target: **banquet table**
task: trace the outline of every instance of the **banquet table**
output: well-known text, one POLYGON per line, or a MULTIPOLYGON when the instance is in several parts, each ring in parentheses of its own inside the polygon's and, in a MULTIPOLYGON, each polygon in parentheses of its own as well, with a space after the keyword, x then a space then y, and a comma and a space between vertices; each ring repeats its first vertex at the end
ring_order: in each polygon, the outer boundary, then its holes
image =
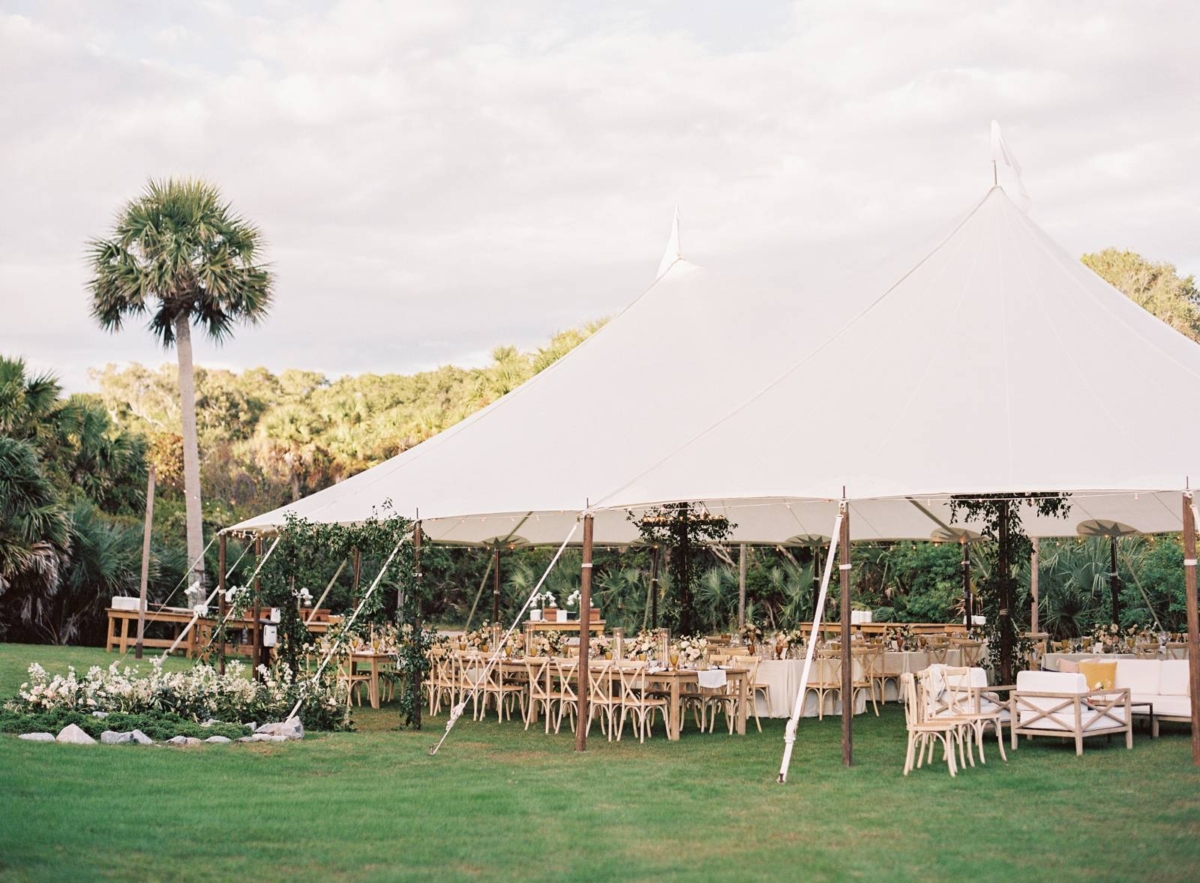
POLYGON ((1133 659, 1137 658, 1135 654, 1111 654, 1056 652, 1043 655, 1042 666, 1043 670, 1055 672, 1059 671, 1058 660, 1066 660, 1077 662, 1084 660, 1111 661, 1123 659, 1133 659))
MULTIPOLYGON (((755 683, 767 686, 769 693, 769 707, 765 698, 760 694, 756 696, 756 700, 759 717, 789 718, 793 710, 800 684, 804 661, 800 659, 784 659, 780 660, 762 660, 759 664, 755 683)), ((817 695, 810 690, 806 698, 802 717, 817 717, 819 713, 817 695)), ((867 697, 861 690, 856 698, 854 713, 860 714, 866 711, 867 697)), ((826 713, 841 714, 840 701, 834 701, 832 711, 826 708, 826 713)), ((814 677, 822 661, 814 658, 814 677)))
POLYGON ((368 693, 370 705, 374 709, 380 709, 380 700, 379 677, 381 670, 381 663, 389 663, 395 659, 394 654, 385 652, 366 650, 357 650, 352 653, 350 659, 351 676, 356 673, 360 665, 369 666, 368 685, 368 693))

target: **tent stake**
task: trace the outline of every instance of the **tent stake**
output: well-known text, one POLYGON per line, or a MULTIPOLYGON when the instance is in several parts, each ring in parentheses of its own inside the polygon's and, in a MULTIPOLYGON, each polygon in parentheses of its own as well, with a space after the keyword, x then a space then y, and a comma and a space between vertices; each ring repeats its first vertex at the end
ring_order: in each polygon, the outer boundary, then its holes
POLYGON ((591 514, 584 515, 580 599, 579 604, 580 622, 577 709, 576 722, 576 751, 586 751, 587 738, 589 675, 590 606, 591 600, 594 519, 591 514))
POLYGON ((1192 492, 1188 491, 1183 494, 1183 522, 1184 556, 1190 685, 1191 713, 1191 737, 1193 766, 1200 766, 1200 616, 1197 605, 1196 514, 1192 492))

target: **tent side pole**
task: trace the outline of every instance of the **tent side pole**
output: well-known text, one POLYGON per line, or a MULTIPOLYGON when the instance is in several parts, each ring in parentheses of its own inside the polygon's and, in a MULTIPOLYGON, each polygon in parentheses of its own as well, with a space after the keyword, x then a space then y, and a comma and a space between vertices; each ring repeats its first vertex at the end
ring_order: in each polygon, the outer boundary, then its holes
POLYGON ((1120 624, 1120 586, 1118 573, 1117 550, 1117 537, 1110 537, 1110 587, 1112 614, 1112 622, 1115 626, 1120 624))
POLYGON ((805 657, 801 673, 800 683, 791 715, 785 729, 785 748, 777 783, 785 784, 793 751, 799 719, 802 715, 818 635, 827 597, 828 588, 839 540, 841 523, 845 509, 843 503, 835 521, 825 566, 815 606, 812 626, 806 646, 805 657))
POLYGON ((591 514, 584 515, 583 528, 581 577, 580 599, 579 603, 580 615, 579 658, 577 680, 576 751, 583 752, 587 748, 589 672, 590 613, 593 560, 593 538, 594 520, 591 514))
POLYGON ((964 624, 969 631, 972 627, 973 601, 971 590, 970 561, 969 544, 964 536, 962 543, 962 555, 960 566, 962 577, 962 586, 964 610, 964 624))
POLYGON ((151 464, 148 471, 145 517, 140 580, 139 607, 136 642, 135 643, 135 659, 142 660, 144 649, 144 635, 146 618, 149 570, 156 475, 155 465, 151 464))
POLYGON ((493 552, 493 590, 492 623, 499 623, 500 588, 500 549, 498 544, 493 552))
POLYGON ((218 632, 217 637, 219 641, 218 654, 218 669, 220 674, 224 675, 226 671, 226 644, 225 623, 227 618, 226 583, 227 535, 223 532, 218 534, 218 632))
POLYGON ((745 543, 739 544, 739 591, 738 614, 738 625, 739 629, 745 625, 746 589, 747 568, 748 564, 747 559, 747 548, 745 543))
POLYGON ((1039 631, 1039 583, 1040 555, 1039 540, 1035 536, 1032 540, 1031 567, 1031 623, 1030 632, 1036 635, 1039 631))
POLYGON ((853 672, 853 659, 851 639, 851 594, 850 515, 848 505, 841 524, 840 554, 841 632, 842 636, 841 657, 842 747, 842 764, 847 767, 852 766, 852 733, 854 709, 853 672))
POLYGON ((658 626, 659 579, 658 575, 661 555, 661 551, 659 545, 654 545, 652 552, 651 585, 651 630, 657 630, 658 626))
MULTIPOLYGON (((422 626, 422 593, 421 586, 423 574, 421 568, 421 551, 423 535, 421 522, 417 520, 413 525, 412 543, 413 547, 413 593, 412 602, 414 613, 412 628, 413 640, 420 646, 422 626)), ((422 702, 422 682, 421 671, 419 667, 412 672, 412 681, 409 686, 412 698, 412 722, 414 729, 421 730, 422 702)))
POLYGON ((488 563, 473 603, 468 614, 464 628, 468 632, 483 592, 486 587, 491 571, 493 564, 493 557, 488 555, 488 563))
POLYGON ((256 574, 263 560, 263 552, 262 533, 256 533, 255 540, 256 572, 253 582, 254 601, 253 608, 253 621, 251 654, 252 660, 251 668, 255 673, 262 662, 262 644, 263 632, 261 620, 261 578, 256 574))
POLYGON ((1193 766, 1200 766, 1200 614, 1198 614, 1197 593, 1196 509, 1193 503, 1193 494, 1188 490, 1183 496, 1184 556, 1190 685, 1191 715, 1191 737, 1193 766))

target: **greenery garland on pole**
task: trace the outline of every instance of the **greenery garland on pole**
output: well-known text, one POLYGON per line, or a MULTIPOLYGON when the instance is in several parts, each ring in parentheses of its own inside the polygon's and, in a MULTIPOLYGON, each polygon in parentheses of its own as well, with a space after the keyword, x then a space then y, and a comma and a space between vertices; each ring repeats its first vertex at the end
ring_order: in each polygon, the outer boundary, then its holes
POLYGON ((645 544, 662 546, 669 550, 669 565, 673 598, 673 604, 664 605, 662 616, 678 635, 691 635, 700 632, 700 623, 695 610, 693 585, 695 581, 696 565, 705 543, 712 543, 724 541, 736 526, 723 516, 713 515, 701 504, 681 502, 648 509, 639 517, 630 512, 628 518, 638 529, 645 544))
POLYGON ((989 648, 989 659, 998 661, 999 677, 1001 684, 1015 683, 1017 651, 1022 643, 1014 614, 1018 587, 1014 569, 1020 562, 1029 558, 1032 551, 1032 543, 1023 529, 1018 509, 1023 505, 1043 517, 1066 518, 1070 511, 1067 495, 1040 493, 995 494, 969 497, 957 496, 951 498, 951 524, 962 514, 966 521, 980 522, 982 536, 996 543, 996 564, 984 578, 979 581, 976 594, 983 602, 987 619, 985 630, 989 648))

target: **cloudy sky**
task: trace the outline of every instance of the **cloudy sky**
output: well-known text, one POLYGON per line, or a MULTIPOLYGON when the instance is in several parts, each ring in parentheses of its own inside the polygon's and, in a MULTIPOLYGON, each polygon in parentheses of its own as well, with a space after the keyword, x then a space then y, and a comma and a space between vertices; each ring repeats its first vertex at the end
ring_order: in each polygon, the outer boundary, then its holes
POLYGON ((963 213, 990 185, 989 121, 998 118, 1025 172, 1034 217, 1074 253, 1118 245, 1200 272, 1200 74, 1194 50, 1200 7, 1191 2, 803 2, 379 2, 29 2, 0 0, 0 352, 58 372, 70 389, 88 388, 88 367, 130 360, 157 363, 169 358, 136 326, 114 337, 95 328, 88 311, 84 242, 107 231, 117 209, 152 177, 195 174, 217 182, 229 200, 264 229, 277 279, 277 304, 268 323, 221 347, 199 345, 197 360, 208 365, 312 368, 327 372, 408 371, 444 363, 479 364, 496 343, 538 344, 553 331, 619 310, 653 279, 674 208, 681 206, 685 257, 728 272, 803 279, 815 266, 880 254, 963 213))

